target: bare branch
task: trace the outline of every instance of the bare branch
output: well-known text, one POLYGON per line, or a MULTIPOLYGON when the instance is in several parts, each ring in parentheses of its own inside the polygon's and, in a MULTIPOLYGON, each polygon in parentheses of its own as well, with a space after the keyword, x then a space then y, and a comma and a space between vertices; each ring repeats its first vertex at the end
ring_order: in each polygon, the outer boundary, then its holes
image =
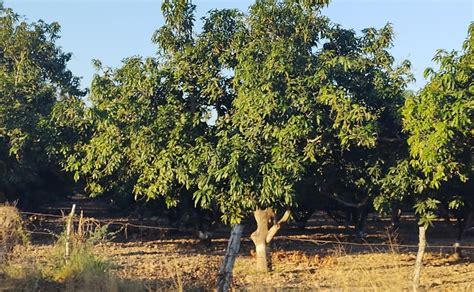
POLYGON ((320 136, 322 135, 318 136, 313 139, 307 139, 307 142, 310 143, 320 143, 321 141, 322 136, 320 136))
POLYGON ((376 139, 381 142, 392 143, 404 143, 405 141, 405 140, 397 136, 396 138, 379 137, 376 139))
POLYGON ((292 212, 288 209, 287 209, 284 214, 279 221, 270 228, 267 234, 266 239, 266 243, 269 243, 273 238, 277 232, 281 227, 281 225, 289 220, 291 213, 292 212))
POLYGON ((370 195, 367 195, 362 201, 358 203, 354 203, 348 202, 340 198, 338 195, 334 194, 330 195, 325 193, 325 195, 348 207, 360 208, 361 207, 366 205, 368 200, 370 197, 370 195))

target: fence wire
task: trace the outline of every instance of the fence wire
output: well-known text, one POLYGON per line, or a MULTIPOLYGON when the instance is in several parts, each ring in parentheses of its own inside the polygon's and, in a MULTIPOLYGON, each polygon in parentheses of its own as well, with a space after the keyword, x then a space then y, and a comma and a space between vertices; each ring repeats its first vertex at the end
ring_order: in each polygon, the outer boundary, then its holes
MULTIPOLYGON (((331 244, 334 245, 349 245, 354 246, 377 247, 386 246, 384 247, 399 248, 418 248, 418 245, 387 243, 366 243, 343 241, 337 241, 314 239, 293 238, 286 236, 278 236, 275 238, 293 241, 307 242, 319 245, 331 244)), ((93 219, 96 221, 105 225, 112 225, 121 226, 120 231, 124 231, 126 238, 128 227, 131 227, 139 229, 143 229, 165 231, 179 231, 179 229, 177 228, 154 226, 117 221, 118 220, 105 220, 93 219)), ((48 214, 33 212, 20 212, 20 214, 39 217, 65 219, 65 216, 52 214, 48 214)), ((433 245, 427 244, 426 248, 445 249, 451 249, 455 247, 452 245, 433 245)), ((52 235, 52 233, 37 231, 27 231, 33 234, 52 235)), ((466 246, 458 245, 457 248, 464 249, 474 249, 474 246, 466 246)), ((78 223, 79 219, 75 217, 73 221, 78 223)))
MULTIPOLYGON (((359 243, 355 242, 337 241, 324 240, 312 239, 305 239, 286 237, 279 236, 278 238, 293 241, 307 242, 316 244, 321 245, 329 244, 336 245, 346 245, 357 246, 376 247, 383 246, 397 248, 418 248, 418 245, 401 244, 389 243, 359 243)), ((454 245, 449 246, 445 245, 431 245, 427 243, 425 248, 445 248, 450 249, 454 248, 454 245)), ((474 249, 474 246, 462 246, 460 245, 456 248, 465 249, 474 249)))

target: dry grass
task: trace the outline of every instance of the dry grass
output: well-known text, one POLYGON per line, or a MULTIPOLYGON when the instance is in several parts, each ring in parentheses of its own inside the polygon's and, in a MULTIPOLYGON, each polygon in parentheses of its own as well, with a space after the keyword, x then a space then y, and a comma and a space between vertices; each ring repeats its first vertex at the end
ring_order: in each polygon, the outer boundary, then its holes
MULTIPOLYGON (((411 254, 375 253, 369 254, 339 256, 336 262, 329 267, 322 267, 319 272, 316 280, 324 287, 334 287, 344 289, 366 291, 406 291, 411 289, 411 284, 415 255, 411 254)), ((440 289, 444 291, 472 291, 472 279, 474 279, 474 268, 473 264, 468 262, 464 263, 452 262, 444 255, 440 257, 439 255, 428 254, 425 260, 425 266, 422 272, 422 287, 426 289, 440 289), (435 265, 440 261, 445 261, 444 265, 435 265)))
POLYGON ((93 291, 109 291, 113 292, 124 291, 148 291, 147 287, 139 281, 129 281, 118 278, 108 273, 94 274, 89 272, 85 273, 81 272, 74 276, 60 281, 54 281, 47 275, 41 266, 30 267, 26 264, 22 263, 11 264, 3 268, 3 273, 0 273, 0 291, 82 291, 86 292, 93 291))
MULTIPOLYGON (((0 263, 0 291, 55 291, 147 291, 146 287, 139 282, 121 280, 110 273, 111 263, 104 257, 100 256, 93 252, 94 245, 106 236, 106 228, 81 219, 78 227, 70 237, 71 251, 69 257, 65 258, 65 243, 66 237, 64 233, 57 236, 59 238, 54 245, 49 247, 41 257, 36 257, 11 258, 0 263)), ((0 209, 2 227, 9 227, 1 233, 7 235, 2 237, 8 245, 9 251, 13 250, 14 244, 18 242, 15 236, 15 230, 19 230, 22 225, 17 209, 8 205, 0 209)), ((28 247, 19 247, 21 251, 28 247)))
MULTIPOLYGON (((347 254, 343 245, 336 245, 330 250, 328 255, 321 258, 317 255, 310 255, 300 252, 274 252, 272 256, 273 271, 265 276, 254 271, 254 257, 239 257, 236 263, 234 282, 235 290, 251 291, 256 290, 326 290, 349 291, 411 291, 411 282, 414 264, 416 255, 404 253, 371 251, 365 254, 347 254)), ((446 291, 474 291, 474 263, 468 259, 461 261, 451 258, 445 254, 428 254, 425 259, 425 266, 422 272, 422 288, 427 290, 446 291)))
MULTIPOLYGON (((225 240, 214 241, 211 247, 199 244, 195 239, 175 238, 142 242, 116 243, 102 240, 108 236, 106 226, 101 226, 97 221, 82 218, 72 235, 72 253, 67 262, 64 256, 64 236, 59 236, 55 245, 44 245, 17 246, 9 263, 0 268, 0 289, 30 291, 40 290, 49 291, 166 291, 212 290, 215 286, 216 275, 226 244, 225 240)), ((397 248, 397 234, 387 233, 386 235, 390 248, 384 252, 369 248, 364 250, 347 248, 342 243, 322 245, 306 245, 301 241, 280 241, 272 254, 273 272, 263 275, 254 270, 255 259, 250 250, 254 248, 250 241, 242 241, 242 253, 237 259, 234 271, 234 282, 233 289, 237 291, 312 291, 316 290, 347 291, 404 291, 411 290, 411 280, 415 257, 415 253, 401 253, 397 248)), ((432 291, 474 291, 474 264, 471 258, 462 260, 450 257, 445 254, 427 253, 421 281, 422 289, 432 291)))
POLYGON ((27 240, 27 236, 25 231, 23 227, 23 222, 21 218, 20 214, 18 210, 15 206, 11 205, 0 205, 0 263, 6 260, 7 255, 11 252, 16 244, 25 243, 27 240))
MULTIPOLYGON (((299 291, 317 290, 346 291, 404 291, 411 290, 411 280, 415 257, 415 253, 403 253, 368 251, 364 254, 352 254, 346 251, 342 245, 335 245, 321 257, 319 252, 277 250, 272 253, 273 271, 264 276, 254 271, 254 258, 250 255, 238 256, 234 272, 234 290, 239 291, 284 291, 288 290, 299 291)), ((19 278, 28 279, 29 287, 52 285, 68 291, 144 291, 212 290, 215 284, 215 276, 221 256, 210 255, 211 251, 198 250, 190 251, 189 246, 178 240, 173 242, 135 243, 104 243, 95 247, 96 253, 107 254, 108 260, 115 262, 109 266, 110 270, 98 277, 92 273, 71 273, 77 276, 55 282, 43 275, 38 276, 38 272, 11 268, 13 274, 17 274, 19 278)), ((423 289, 431 291, 473 291, 474 263, 470 259, 457 260, 444 254, 427 253, 421 281, 423 289)), ((30 267, 43 266, 48 262, 51 251, 50 245, 41 247, 17 247, 14 255, 19 255, 18 262, 30 267)))

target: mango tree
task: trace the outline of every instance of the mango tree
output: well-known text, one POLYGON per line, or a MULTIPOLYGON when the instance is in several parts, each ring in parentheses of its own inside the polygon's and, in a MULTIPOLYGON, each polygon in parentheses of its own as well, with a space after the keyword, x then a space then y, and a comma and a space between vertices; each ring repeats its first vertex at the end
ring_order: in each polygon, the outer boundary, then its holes
POLYGON ((402 131, 400 110, 405 100, 405 88, 411 78, 409 61, 403 61, 400 66, 394 66, 394 60, 387 50, 392 46, 393 30, 390 23, 380 30, 372 28, 365 29, 362 36, 357 36, 355 32, 338 27, 330 32, 321 56, 330 56, 326 62, 320 62, 320 66, 326 69, 328 77, 333 83, 340 84, 353 99, 367 108, 376 115, 372 131, 376 138, 373 147, 364 147, 364 145, 347 145, 339 139, 336 131, 330 129, 326 130, 326 143, 330 144, 324 154, 318 159, 323 162, 310 164, 298 193, 298 199, 303 201, 304 207, 319 204, 316 208, 337 215, 337 210, 347 210, 349 215, 344 218, 351 221, 358 237, 362 236, 367 213, 372 209, 374 201, 381 191, 381 183, 387 175, 391 167, 407 155, 407 147, 402 131), (333 62, 332 56, 346 58, 348 63, 334 66, 329 62, 333 62))
POLYGON ((251 236, 257 250, 257 270, 268 271, 268 244, 290 215, 289 209, 296 206, 295 190, 302 177, 309 172, 318 177, 318 171, 334 163, 337 152, 376 147, 379 133, 387 133, 379 119, 380 114, 392 110, 385 105, 399 97, 407 67, 392 69, 393 58, 387 53, 392 37, 390 25, 381 30, 369 29, 360 37, 331 23, 319 13, 328 1, 256 1, 247 14, 234 10, 213 10, 203 20, 202 32, 193 32, 195 7, 189 0, 163 1, 165 24, 152 38, 158 46, 158 58, 130 58, 118 69, 105 69, 95 77, 91 91, 92 107, 87 112, 93 130, 89 140, 77 146, 78 151, 69 157, 68 168, 86 179, 91 194, 120 190, 149 198, 163 195, 172 207, 179 201, 179 190, 184 187, 192 191, 195 204, 204 208, 218 207, 224 222, 236 225, 252 213, 257 221, 257 229, 251 236), (276 215, 280 210, 285 212, 279 220, 276 215))
POLYGON ((59 37, 60 27, 58 23, 48 24, 42 21, 28 23, 10 9, 4 8, 0 5, 0 193, 4 192, 10 200, 20 198, 20 203, 25 203, 36 198, 28 195, 38 195, 40 190, 54 185, 57 190, 60 173, 58 150, 58 138, 60 134, 50 122, 54 106, 60 102, 66 102, 86 94, 79 89, 79 80, 66 68, 72 54, 63 52, 56 42, 59 37))
MULTIPOLYGON (((410 147, 411 165, 419 173, 416 183, 416 212, 421 215, 420 224, 420 241, 424 240, 425 229, 436 217, 436 211, 440 202, 447 201, 450 209, 464 209, 467 214, 463 225, 468 225, 473 212, 472 181, 474 144, 473 138, 474 130, 472 120, 474 104, 474 24, 470 24, 468 37, 464 43, 462 52, 453 51, 449 53, 443 50, 437 52, 434 59, 440 66, 438 72, 430 68, 425 71, 425 75, 429 80, 428 84, 416 95, 406 101, 403 111, 404 127, 409 136, 408 143, 410 147)), ((421 266, 423 250, 420 248, 419 261, 421 266)), ((415 277, 415 286, 419 281, 419 272, 415 277)), ((465 228, 461 228, 460 237, 465 228)), ((420 242, 420 247, 424 246, 424 242, 420 242)))
MULTIPOLYGON (((219 207, 224 221, 236 224, 253 212, 258 227, 251 237, 256 247, 257 261, 257 270, 266 272, 269 268, 268 257, 268 245, 282 225, 290 217, 289 209, 295 206, 295 190, 302 177, 310 171, 313 177, 321 177, 320 171, 335 163, 330 156, 338 157, 337 152, 374 147, 379 137, 390 138, 390 121, 384 123, 380 115, 390 112, 393 108, 390 103, 399 99, 404 87, 408 64, 392 69, 393 59, 387 51, 391 44, 392 33, 390 25, 381 30, 367 29, 362 37, 356 37, 355 33, 330 24, 329 20, 319 14, 327 3, 323 1, 257 1, 246 15, 226 11, 212 12, 220 18, 205 22, 208 28, 222 28, 222 24, 237 23, 238 30, 223 35, 225 45, 201 57, 214 56, 213 52, 221 53, 215 57, 226 75, 219 80, 231 78, 231 87, 218 87, 214 92, 230 92, 231 105, 223 114, 219 113, 215 125, 210 127, 213 135, 204 137, 196 147, 194 152, 197 157, 189 160, 190 167, 197 190, 194 194, 196 202, 204 207, 214 203, 219 207), (278 210, 286 211, 280 220, 276 215, 278 210)), ((207 36, 205 31, 196 38, 196 45, 207 36)), ((330 190, 321 179, 318 183, 330 190)), ((224 82, 213 82, 212 84, 229 84, 224 82)))

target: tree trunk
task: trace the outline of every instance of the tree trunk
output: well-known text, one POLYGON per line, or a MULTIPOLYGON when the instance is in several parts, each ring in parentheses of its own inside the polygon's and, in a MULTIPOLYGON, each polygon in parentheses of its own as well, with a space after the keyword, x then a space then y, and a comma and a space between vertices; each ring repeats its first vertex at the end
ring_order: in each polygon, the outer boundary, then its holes
POLYGON ((458 258, 462 258, 462 254, 461 245, 464 236, 467 231, 470 227, 474 218, 474 213, 469 210, 466 215, 462 219, 458 218, 458 232, 457 239, 453 246, 454 248, 454 255, 458 258))
POLYGON ((365 228, 369 210, 367 206, 362 207, 364 208, 358 210, 358 213, 356 219, 357 219, 356 226, 355 230, 357 239, 362 240, 364 237, 365 228))
POLYGON ((270 215, 268 209, 264 210, 259 209, 259 210, 254 211, 254 215, 257 225, 257 230, 251 234, 251 239, 255 245, 256 251, 256 270, 260 272, 266 272, 270 269, 267 258, 267 254, 268 250, 267 249, 266 238, 268 234, 268 223, 270 219, 270 215))
POLYGON ((391 227, 393 230, 397 230, 399 227, 401 213, 401 209, 398 206, 398 204, 394 206, 393 207, 391 211, 391 227))
POLYGON ((239 251, 241 238, 243 230, 243 225, 238 224, 233 227, 230 238, 228 244, 227 251, 218 274, 217 287, 217 291, 221 292, 229 291, 232 281, 232 273, 235 260, 237 255, 239 251))
POLYGON ((291 213, 288 209, 277 223, 275 213, 270 207, 264 210, 260 209, 254 211, 254 215, 257 225, 257 230, 252 233, 251 238, 255 245, 256 251, 256 270, 259 272, 268 272, 271 268, 271 264, 269 256, 270 251, 268 245, 271 241, 277 232, 281 227, 281 225, 289 219, 291 213), (272 222, 271 228, 269 230, 269 223, 272 222))
POLYGON ((421 270, 423 265, 423 260, 426 244, 426 228, 423 226, 419 226, 419 247, 416 260, 414 273, 413 280, 413 291, 416 292, 418 291, 420 283, 421 270))

